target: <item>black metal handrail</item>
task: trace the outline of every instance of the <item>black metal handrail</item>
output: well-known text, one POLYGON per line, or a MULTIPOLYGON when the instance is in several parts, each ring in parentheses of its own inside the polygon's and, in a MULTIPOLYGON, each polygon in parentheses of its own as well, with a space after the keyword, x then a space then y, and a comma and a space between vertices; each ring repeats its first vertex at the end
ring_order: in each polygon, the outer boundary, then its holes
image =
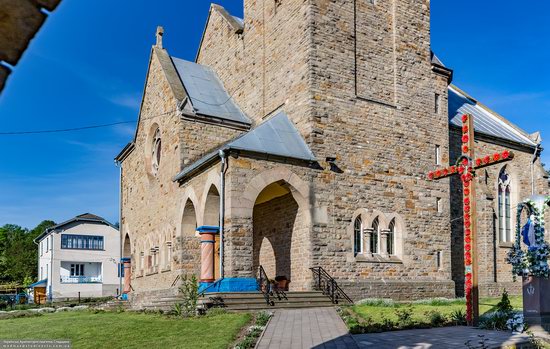
POLYGON ((181 275, 177 275, 177 277, 176 277, 171 285, 171 287, 174 287, 179 279, 181 278, 181 275))
POLYGON ((314 288, 319 291, 322 291, 322 293, 330 298, 333 304, 338 304, 341 298, 348 302, 353 304, 353 302, 349 296, 340 288, 335 280, 321 267, 314 267, 310 269, 313 273, 315 283, 314 288))
POLYGON ((258 274, 257 281, 259 289, 262 293, 266 301, 269 306, 274 306, 274 302, 271 298, 273 297, 273 293, 270 280, 269 279, 263 267, 260 265, 258 269, 258 274))

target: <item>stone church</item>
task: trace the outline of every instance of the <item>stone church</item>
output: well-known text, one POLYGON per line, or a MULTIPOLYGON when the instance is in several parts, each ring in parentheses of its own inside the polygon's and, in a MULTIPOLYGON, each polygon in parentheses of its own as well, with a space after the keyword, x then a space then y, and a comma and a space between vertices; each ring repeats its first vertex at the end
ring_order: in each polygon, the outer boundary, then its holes
POLYGON ((176 289, 182 274, 194 274, 207 284, 219 279, 230 280, 235 290, 246 290, 254 283, 261 265, 270 279, 280 275, 290 280, 289 290, 310 290, 313 283, 312 267, 322 267, 351 298, 384 297, 407 299, 454 296, 463 293, 463 245, 461 187, 459 179, 429 181, 426 174, 440 165, 453 164, 460 154, 460 114, 475 115, 476 141, 480 152, 515 151, 513 162, 477 173, 479 204, 481 295, 496 294, 504 289, 519 290, 504 259, 514 237, 515 204, 532 193, 548 193, 548 178, 540 162, 540 134, 528 134, 450 83, 454 73, 432 53, 430 45, 430 1, 424 0, 244 0, 244 19, 234 17, 219 5, 212 5, 194 63, 171 56, 162 43, 163 28, 158 29, 156 44, 152 47, 135 138, 115 158, 121 167, 121 235, 127 270, 125 289, 135 301, 176 289))

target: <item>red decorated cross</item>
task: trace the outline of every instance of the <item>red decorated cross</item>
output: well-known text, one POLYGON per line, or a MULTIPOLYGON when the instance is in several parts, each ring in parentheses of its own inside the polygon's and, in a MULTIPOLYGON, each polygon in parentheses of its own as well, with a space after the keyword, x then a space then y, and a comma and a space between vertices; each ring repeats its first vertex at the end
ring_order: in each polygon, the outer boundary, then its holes
POLYGON ((479 315, 478 265, 477 254, 477 217, 475 183, 474 178, 477 170, 485 167, 512 160, 514 156, 512 152, 507 150, 482 157, 475 158, 474 122, 473 116, 466 114, 462 116, 462 145, 461 143, 462 154, 454 166, 444 168, 429 172, 428 176, 429 180, 437 180, 456 175, 460 175, 463 187, 463 206, 465 283, 466 313, 468 325, 473 326, 478 325, 479 315))

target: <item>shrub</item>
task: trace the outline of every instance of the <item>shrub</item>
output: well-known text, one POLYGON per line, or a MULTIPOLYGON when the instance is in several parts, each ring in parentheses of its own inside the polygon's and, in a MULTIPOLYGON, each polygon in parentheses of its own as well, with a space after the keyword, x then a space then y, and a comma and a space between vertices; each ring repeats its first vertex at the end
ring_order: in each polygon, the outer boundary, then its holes
POLYGON ((437 311, 433 310, 430 311, 426 312, 425 311, 425 315, 428 320, 430 325, 433 327, 440 327, 446 324, 447 320, 447 319, 444 315, 437 311))
POLYGON ((479 328, 483 329, 492 330, 498 330, 507 331, 507 322, 509 319, 509 314, 498 311, 497 312, 493 312, 485 315, 480 318, 479 328))
POLYGON ((398 319, 399 325, 402 327, 406 327, 411 325, 412 323, 412 319, 413 309, 411 305, 406 306, 395 309, 395 313, 398 319))
POLYGON ((498 312, 503 312, 501 313, 509 314, 513 312, 513 308, 510 302, 508 294, 506 290, 504 290, 500 301, 497 305, 496 308, 498 312))
POLYGON ((456 326, 462 326, 467 324, 466 315, 464 311, 462 310, 454 310, 450 315, 451 322, 456 326))
POLYGON ((265 326, 272 315, 271 313, 263 311, 256 315, 255 322, 257 323, 254 325, 249 327, 245 336, 234 348, 237 349, 247 349, 252 348, 255 346, 257 339, 265 328, 265 326))
POLYGON ((177 315, 187 317, 195 316, 197 311, 197 307, 199 295, 198 290, 198 281, 195 275, 189 276, 185 275, 180 279, 182 279, 182 283, 179 289, 183 299, 182 302, 174 307, 174 311, 177 315))
POLYGON ((256 325, 261 326, 266 326, 269 320, 272 316, 272 313, 266 312, 267 311, 263 311, 259 313, 258 314, 256 318, 256 325))

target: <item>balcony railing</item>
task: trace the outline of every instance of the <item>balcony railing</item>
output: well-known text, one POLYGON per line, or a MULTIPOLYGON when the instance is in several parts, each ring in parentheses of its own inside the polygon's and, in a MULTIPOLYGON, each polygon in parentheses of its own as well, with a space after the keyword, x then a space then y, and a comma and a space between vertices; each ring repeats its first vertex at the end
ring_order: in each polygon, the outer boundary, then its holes
POLYGON ((61 276, 61 283, 70 283, 74 284, 91 283, 101 283, 102 281, 102 277, 100 276, 61 276))

